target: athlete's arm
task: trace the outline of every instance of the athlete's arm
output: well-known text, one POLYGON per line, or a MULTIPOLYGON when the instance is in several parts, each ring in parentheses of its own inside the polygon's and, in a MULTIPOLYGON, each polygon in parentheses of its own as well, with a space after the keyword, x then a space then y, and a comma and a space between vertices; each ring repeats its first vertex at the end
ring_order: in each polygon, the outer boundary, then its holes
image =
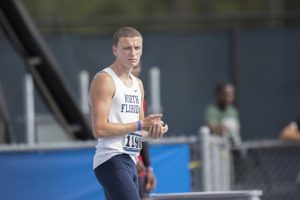
MULTIPOLYGON (((91 84, 90 92, 92 123, 93 133, 96 138, 103 137, 120 135, 124 135, 137 130, 137 122, 128 123, 124 124, 120 123, 112 123, 108 121, 110 111, 111 107, 111 101, 113 96, 115 92, 115 85, 112 78, 105 72, 101 72, 96 75, 91 84)), ((144 118, 141 120, 142 128, 147 131, 152 125, 156 123, 156 120, 162 116, 160 115, 152 115, 151 117, 144 118)))

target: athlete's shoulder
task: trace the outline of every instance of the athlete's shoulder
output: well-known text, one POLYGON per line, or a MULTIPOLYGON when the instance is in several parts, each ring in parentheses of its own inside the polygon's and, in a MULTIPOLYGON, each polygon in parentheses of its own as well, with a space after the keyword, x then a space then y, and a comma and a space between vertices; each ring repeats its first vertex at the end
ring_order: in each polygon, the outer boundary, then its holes
POLYGON ((96 73, 93 79, 93 82, 108 82, 108 83, 113 81, 113 78, 105 71, 98 71, 100 72, 96 73))
POLYGON ((99 71, 94 77, 91 83, 91 87, 90 89, 92 94, 93 92, 94 91, 101 91, 101 93, 111 93, 113 94, 115 90, 115 85, 113 79, 108 73, 104 71, 99 71))

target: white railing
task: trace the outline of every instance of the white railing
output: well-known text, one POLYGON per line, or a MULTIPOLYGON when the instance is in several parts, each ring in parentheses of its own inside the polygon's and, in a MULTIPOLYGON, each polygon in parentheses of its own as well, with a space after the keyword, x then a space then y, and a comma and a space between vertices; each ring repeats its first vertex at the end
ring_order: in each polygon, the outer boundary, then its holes
POLYGON ((224 136, 218 136, 210 134, 208 127, 204 127, 199 128, 200 145, 202 157, 202 162, 203 168, 202 173, 203 177, 202 181, 203 185, 203 191, 227 191, 231 189, 232 172, 231 167, 230 140, 224 136))

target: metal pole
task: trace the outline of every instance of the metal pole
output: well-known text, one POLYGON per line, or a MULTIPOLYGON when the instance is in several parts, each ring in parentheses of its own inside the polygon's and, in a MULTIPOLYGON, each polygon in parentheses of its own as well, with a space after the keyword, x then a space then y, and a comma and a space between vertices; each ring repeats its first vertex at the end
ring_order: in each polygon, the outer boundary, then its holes
POLYGON ((211 152, 212 150, 211 158, 213 162, 212 163, 212 174, 213 186, 212 191, 220 191, 222 190, 221 186, 222 184, 221 175, 221 168, 222 168, 220 160, 220 145, 219 138, 216 136, 210 136, 212 141, 210 144, 211 152))
POLYGON ((150 105, 149 109, 151 113, 158 113, 162 112, 161 100, 160 93, 160 69, 157 67, 152 67, 150 70, 150 101, 151 105, 150 105))
POLYGON ((230 150, 231 147, 230 142, 228 137, 224 137, 223 139, 225 144, 223 148, 224 148, 223 151, 222 155, 223 155, 224 169, 224 179, 225 181, 224 190, 231 190, 232 171, 231 155, 230 150))
POLYGON ((212 191, 211 169, 210 147, 210 143, 209 138, 210 137, 209 128, 205 126, 204 126, 199 129, 199 133, 201 142, 201 149, 203 168, 202 172, 203 182, 203 190, 206 191, 212 191))
POLYGON ((90 112, 88 97, 89 95, 89 75, 87 71, 86 70, 82 70, 84 71, 81 71, 79 76, 80 82, 80 91, 81 109, 84 114, 89 114, 90 112))
POLYGON ((36 140, 35 135, 35 117, 34 98, 34 86, 32 77, 30 74, 26 74, 25 77, 25 85, 24 83, 25 91, 25 113, 26 115, 25 119, 26 123, 26 141, 28 145, 32 145, 34 144, 36 140))

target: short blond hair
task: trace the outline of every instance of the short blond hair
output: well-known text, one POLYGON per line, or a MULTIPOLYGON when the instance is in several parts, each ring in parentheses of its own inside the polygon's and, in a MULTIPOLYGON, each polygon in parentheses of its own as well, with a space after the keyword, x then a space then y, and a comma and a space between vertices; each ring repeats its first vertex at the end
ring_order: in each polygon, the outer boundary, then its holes
POLYGON ((122 27, 120 28, 114 33, 113 38, 113 45, 116 46, 117 46, 120 38, 123 37, 141 37, 142 39, 142 36, 140 32, 134 28, 130 27, 122 27))

